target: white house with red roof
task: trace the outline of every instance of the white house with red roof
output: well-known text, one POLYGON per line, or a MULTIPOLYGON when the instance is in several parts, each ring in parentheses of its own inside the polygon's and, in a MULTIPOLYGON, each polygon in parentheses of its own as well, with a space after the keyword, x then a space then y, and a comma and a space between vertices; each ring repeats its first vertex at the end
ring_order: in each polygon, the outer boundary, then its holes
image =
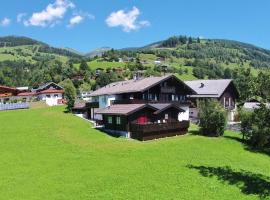
POLYGON ((60 86, 53 82, 48 82, 50 83, 47 83, 34 90, 34 91, 36 95, 38 100, 43 101, 45 101, 47 105, 52 106, 56 105, 63 104, 64 100, 64 89, 60 86))
POLYGON ((55 83, 51 82, 30 91, 29 89, 25 87, 21 88, 17 88, 2 86, 0 86, 0 104, 12 104, 30 102, 35 99, 39 101, 45 101, 47 105, 52 106, 62 104, 64 103, 64 89, 60 86, 55 83))

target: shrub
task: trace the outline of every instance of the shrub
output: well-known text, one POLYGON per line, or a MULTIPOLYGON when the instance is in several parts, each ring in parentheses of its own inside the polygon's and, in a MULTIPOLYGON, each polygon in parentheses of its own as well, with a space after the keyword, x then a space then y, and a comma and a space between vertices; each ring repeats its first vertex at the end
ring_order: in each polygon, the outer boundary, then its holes
POLYGON ((241 129, 243 136, 243 138, 247 140, 250 145, 254 148, 261 149, 266 148, 270 148, 270 120, 269 122, 270 116, 270 109, 268 108, 263 104, 262 105, 261 103, 260 108, 254 110, 254 112, 250 112, 244 111, 241 114, 241 129))
POLYGON ((213 136, 217 137, 223 135, 225 130, 226 122, 226 113, 224 109, 220 104, 218 101, 212 100, 206 100, 204 101, 200 101, 199 104, 199 115, 200 123, 199 121, 200 130, 201 134, 208 136, 213 136))
POLYGON ((71 111, 74 105, 76 98, 76 89, 73 84, 71 80, 69 79, 65 79, 64 81, 59 84, 60 85, 64 88, 65 94, 65 98, 67 101, 67 111, 71 111))

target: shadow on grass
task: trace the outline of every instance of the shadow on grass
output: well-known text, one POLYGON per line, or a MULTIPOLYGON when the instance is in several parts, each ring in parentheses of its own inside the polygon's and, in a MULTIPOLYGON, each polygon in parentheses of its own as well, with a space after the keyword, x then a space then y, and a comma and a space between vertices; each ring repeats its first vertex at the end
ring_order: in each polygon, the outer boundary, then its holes
POLYGON ((189 134, 194 135, 202 135, 199 130, 189 130, 189 132, 188 130, 189 134))
POLYGON ((223 167, 216 167, 200 166, 188 165, 187 168, 198 170, 199 172, 202 176, 211 178, 212 177, 217 177, 218 180, 224 183, 228 183, 228 184, 237 186, 241 191, 244 194, 251 195, 256 195, 263 199, 270 197, 270 177, 265 176, 261 174, 255 174, 251 172, 243 170, 237 171, 232 170, 231 168, 227 166, 223 167))
POLYGON ((222 137, 229 139, 234 140, 238 142, 240 142, 244 144, 246 144, 245 140, 244 140, 241 138, 237 136, 229 136, 225 135, 222 137))
POLYGON ((243 144, 245 149, 245 150, 255 153, 260 153, 270 156, 270 149, 257 149, 253 148, 249 145, 248 144, 247 140, 245 140, 236 135, 234 136, 226 136, 226 135, 222 137, 229 139, 234 140, 243 144))
POLYGON ((123 137, 118 134, 113 132, 111 132, 105 131, 105 130, 101 128, 98 128, 96 129, 103 133, 111 137, 118 138, 123 137))
POLYGON ((259 150, 261 149, 255 149, 251 147, 247 146, 246 147, 245 149, 251 152, 256 153, 260 153, 265 155, 270 156, 270 149, 265 149, 259 150))

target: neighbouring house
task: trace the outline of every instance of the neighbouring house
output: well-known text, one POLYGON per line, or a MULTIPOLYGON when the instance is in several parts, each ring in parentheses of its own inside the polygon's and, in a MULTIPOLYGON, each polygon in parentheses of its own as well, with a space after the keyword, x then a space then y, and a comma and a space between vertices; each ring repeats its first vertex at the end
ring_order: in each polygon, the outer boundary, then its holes
POLYGON ((16 88, 8 87, 4 86, 0 86, 0 110, 10 110, 21 109, 25 109, 29 108, 29 104, 22 100, 20 95, 19 94, 20 90, 19 90, 16 88))
POLYGON ((130 138, 141 140, 147 140, 157 138, 179 135, 184 134, 187 132, 189 125, 189 121, 185 120, 180 122, 178 118, 179 113, 186 112, 177 105, 171 103, 163 104, 118 104, 103 108, 97 110, 96 113, 103 115, 104 130, 112 134, 120 135, 125 137, 130 138))
POLYGON ((96 76, 98 76, 105 70, 102 68, 96 68, 95 72, 96 76))
POLYGON ((55 83, 51 82, 44 85, 43 85, 36 89, 31 90, 30 91, 28 87, 21 87, 15 88, 3 86, 0 86, 0 104, 2 105, 2 109, 0 108, 1 110, 5 110, 5 108, 10 109, 29 108, 29 102, 36 100, 39 101, 45 101, 47 105, 51 106, 56 105, 63 104, 64 102, 63 96, 64 92, 64 89, 60 86, 55 83), (3 105, 5 104, 6 106, 3 105))
MULTIPOLYGON (((255 101, 257 102, 253 101, 255 102, 245 102, 243 106, 243 109, 249 111, 254 111, 256 109, 260 108, 260 104, 262 103, 255 101)), ((265 104, 267 108, 270 108, 270 103, 267 103, 265 104)))
POLYGON ((93 91, 80 91, 79 96, 79 97, 85 101, 90 101, 91 100, 91 96, 90 96, 92 92, 93 91))
POLYGON ((0 104, 4 104, 15 99, 16 99, 16 97, 19 92, 19 90, 15 88, 4 86, 0 86, 0 104))
POLYGON ((53 82, 50 82, 43 85, 38 88, 33 90, 33 91, 36 95, 38 100, 43 101, 45 101, 47 105, 52 106, 62 104, 64 103, 64 89, 60 86, 53 82))
MULTIPOLYGON (((171 113, 162 113, 158 120, 157 115, 158 110, 162 110, 164 108, 158 108, 154 106, 155 104, 173 109, 176 114, 172 116, 175 122, 183 122, 180 126, 178 123, 178 132, 182 134, 182 129, 187 130, 185 126, 179 127, 189 120, 189 103, 187 96, 196 94, 196 92, 183 82, 173 75, 168 75, 160 77, 155 77, 141 78, 135 77, 133 80, 121 81, 109 84, 95 91, 90 95, 92 98, 90 102, 86 103, 86 110, 90 119, 97 121, 104 124, 105 128, 111 131, 120 132, 116 129, 108 129, 109 126, 107 122, 107 117, 116 113, 109 113, 113 109, 134 108, 133 110, 129 110, 118 114, 123 116, 134 112, 138 108, 146 108, 152 110, 152 114, 146 119, 140 118, 141 120, 139 125, 147 124, 153 126, 158 126, 162 121, 164 125, 169 122, 168 118, 171 113)), ((163 125, 163 131, 159 130, 159 134, 161 135, 166 132, 172 132, 170 126, 163 125)), ((126 132, 130 132, 134 135, 136 135, 136 131, 131 128, 122 131, 126 132)), ((158 137, 156 133, 152 127, 153 137, 158 137)), ((123 134, 127 137, 131 137, 127 134, 123 134)), ((141 109, 140 113, 144 111, 141 109)))
POLYGON ((227 110, 228 114, 228 121, 234 121, 236 112, 237 111, 236 102, 239 97, 239 95, 238 91, 233 82, 231 79, 222 79, 218 80, 201 80, 189 81, 185 81, 186 84, 196 92, 197 93, 189 96, 189 97, 193 104, 193 106, 190 110, 190 117, 195 119, 198 118, 198 107, 197 102, 198 100, 209 99, 215 99, 219 101, 223 107, 227 110))
POLYGON ((17 97, 21 99, 22 99, 23 102, 31 102, 34 98, 35 100, 36 95, 35 97, 36 94, 34 92, 28 91, 24 91, 26 92, 21 92, 17 94, 17 97))
POLYGON ((73 109, 72 107, 72 113, 76 115, 77 116, 81 117, 82 118, 88 118, 86 110, 86 103, 84 102, 76 102, 74 105, 73 109))

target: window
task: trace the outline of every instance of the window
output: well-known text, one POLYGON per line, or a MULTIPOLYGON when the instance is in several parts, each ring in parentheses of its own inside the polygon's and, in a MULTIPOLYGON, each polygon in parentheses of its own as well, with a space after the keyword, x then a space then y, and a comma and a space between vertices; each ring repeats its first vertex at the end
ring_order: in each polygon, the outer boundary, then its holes
POLYGON ((47 98, 50 98, 50 95, 46 95, 47 98))
POLYGON ((234 107, 235 106, 234 101, 235 100, 231 100, 231 106, 234 107))
POLYGON ((169 115, 167 114, 165 114, 165 119, 168 120, 169 119, 169 115))
POLYGON ((112 124, 112 116, 108 116, 108 124, 112 124))
POLYGON ((58 97, 58 94, 54 94, 54 97, 58 97))
POLYGON ((118 116, 116 118, 116 124, 119 125, 121 124, 121 118, 122 117, 118 116))
POLYGON ((229 98, 225 98, 225 107, 228 107, 229 105, 229 98))

